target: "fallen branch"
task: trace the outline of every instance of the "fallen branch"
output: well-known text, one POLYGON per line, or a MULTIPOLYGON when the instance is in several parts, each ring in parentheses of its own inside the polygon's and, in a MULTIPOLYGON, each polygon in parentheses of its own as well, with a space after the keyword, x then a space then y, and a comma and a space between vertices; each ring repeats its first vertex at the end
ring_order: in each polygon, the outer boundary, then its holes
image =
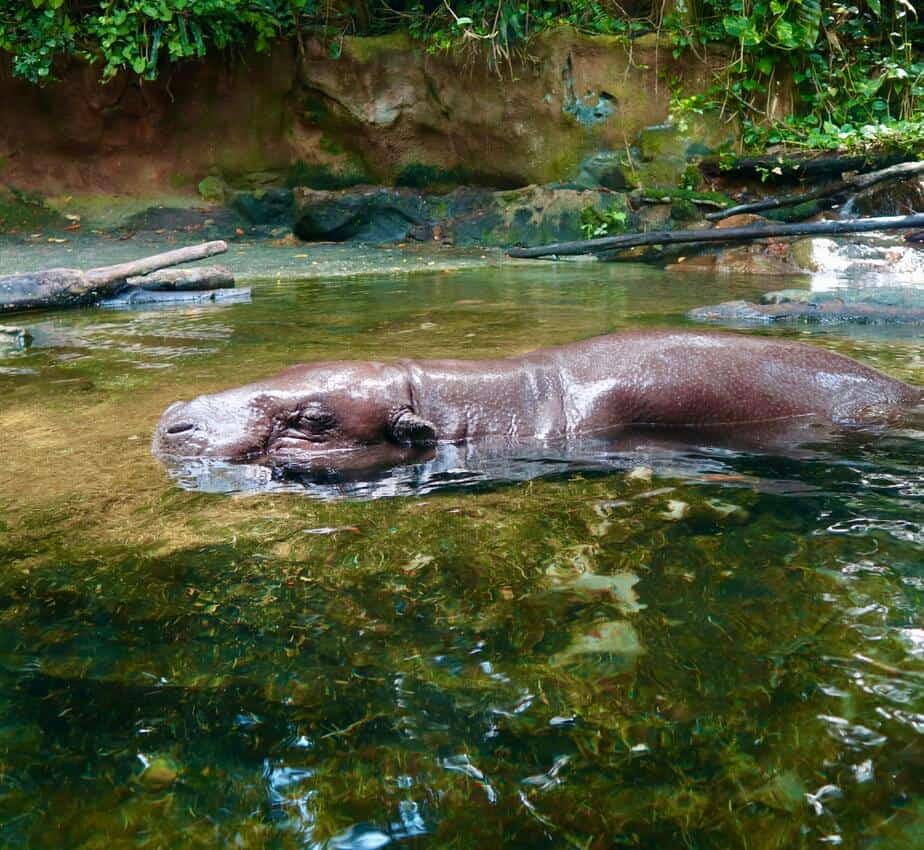
POLYGON ((235 279, 230 270, 222 266, 205 266, 187 269, 163 269, 146 275, 129 277, 125 280, 129 286, 139 287, 144 290, 166 292, 170 291, 213 290, 235 286, 235 279))
POLYGON ((0 313, 5 313, 53 307, 71 307, 92 304, 104 297, 113 295, 126 286, 128 277, 144 275, 179 264, 202 259, 227 251, 227 244, 222 241, 214 241, 174 250, 135 261, 83 271, 76 269, 54 269, 30 273, 0 276, 0 313))
POLYGON ((763 199, 759 201, 728 207, 722 210, 704 215, 706 219, 712 221, 718 221, 738 214, 751 213, 793 206, 817 199, 836 196, 850 190, 851 186, 842 179, 834 183, 808 192, 763 199))
POLYGON ((924 173, 924 162, 917 161, 902 163, 875 171, 859 174, 844 174, 840 180, 809 192, 764 199, 751 203, 739 205, 705 215, 707 220, 720 220, 736 214, 758 212, 764 210, 793 206, 812 200, 839 195, 851 190, 865 189, 882 182, 895 182, 924 173))
POLYGON ((771 237, 794 237, 812 235, 834 235, 920 227, 924 226, 924 213, 909 216, 885 217, 795 224, 769 223, 744 227, 665 231, 655 231, 585 240, 557 243, 530 248, 513 248, 508 251, 509 256, 516 258, 537 258, 555 255, 562 256, 600 253, 640 246, 691 243, 720 243, 750 241, 771 237))

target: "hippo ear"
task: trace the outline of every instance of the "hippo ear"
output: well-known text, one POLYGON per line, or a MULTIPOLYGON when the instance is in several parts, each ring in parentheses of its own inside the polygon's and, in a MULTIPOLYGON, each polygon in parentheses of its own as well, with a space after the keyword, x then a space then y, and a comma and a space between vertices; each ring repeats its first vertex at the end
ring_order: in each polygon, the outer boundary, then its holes
POLYGON ((434 424, 410 411, 402 411, 391 423, 391 434, 396 443, 413 446, 430 446, 436 442, 436 430, 434 424))

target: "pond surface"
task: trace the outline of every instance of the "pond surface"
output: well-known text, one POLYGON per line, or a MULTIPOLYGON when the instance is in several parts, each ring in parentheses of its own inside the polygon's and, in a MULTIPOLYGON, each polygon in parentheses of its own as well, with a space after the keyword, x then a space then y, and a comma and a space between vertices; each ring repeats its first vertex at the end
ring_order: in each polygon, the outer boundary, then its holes
MULTIPOLYGON (((34 347, 0 354, 0 846, 15 848, 331 848, 749 848, 853 847, 871 850, 924 847, 924 442, 914 431, 844 445, 832 452, 786 458, 732 453, 695 475, 669 464, 579 472, 568 468, 533 480, 371 500, 320 501, 298 493, 205 493, 180 489, 149 454, 151 429, 168 402, 270 375, 293 362, 340 358, 507 355, 627 327, 681 325, 686 308, 781 288, 786 281, 667 275, 641 266, 538 264, 417 275, 256 284, 252 304, 146 312, 86 311, 30 316, 34 347)), ((923 379, 924 341, 920 329, 825 328, 762 331, 812 340, 914 382, 923 379)))

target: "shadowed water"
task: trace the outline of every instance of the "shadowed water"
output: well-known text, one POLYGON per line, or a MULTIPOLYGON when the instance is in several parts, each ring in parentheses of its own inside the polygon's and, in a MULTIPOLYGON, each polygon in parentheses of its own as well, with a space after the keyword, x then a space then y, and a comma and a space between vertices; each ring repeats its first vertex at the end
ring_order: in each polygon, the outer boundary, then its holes
MULTIPOLYGON (((924 478, 921 435, 913 430, 851 437, 798 451, 765 453, 718 447, 577 447, 570 456, 540 446, 464 459, 447 454, 380 481, 307 482, 322 499, 305 498, 306 481, 237 481, 242 469, 207 471, 214 492, 202 492, 192 470, 177 484, 149 454, 150 431, 169 402, 268 376, 295 362, 319 359, 507 355, 628 327, 681 325, 687 308, 781 288, 784 282, 670 276, 640 267, 541 265, 400 277, 256 285, 251 303, 147 312, 86 311, 29 317, 33 347, 0 352, 0 846, 22 848, 536 848, 922 847, 924 748, 924 478)), ((822 329, 766 331, 827 346, 907 380, 921 382, 924 344, 920 330, 822 329)))

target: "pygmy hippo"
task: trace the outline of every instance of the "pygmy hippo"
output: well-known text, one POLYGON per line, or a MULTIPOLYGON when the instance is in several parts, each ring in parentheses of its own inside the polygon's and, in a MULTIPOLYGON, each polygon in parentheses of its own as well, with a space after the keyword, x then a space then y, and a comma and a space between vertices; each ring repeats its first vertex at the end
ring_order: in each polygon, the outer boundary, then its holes
POLYGON ((719 333, 658 330, 619 333, 503 359, 459 360, 336 361, 295 366, 270 379, 171 405, 161 417, 153 439, 153 453, 165 459, 211 458, 280 468, 344 470, 381 468, 419 461, 439 443, 458 443, 479 438, 519 441, 618 436, 631 430, 708 431, 713 440, 765 425, 773 429, 870 425, 895 421, 903 412, 924 402, 924 388, 903 383, 846 357, 814 346, 767 338, 719 333))

